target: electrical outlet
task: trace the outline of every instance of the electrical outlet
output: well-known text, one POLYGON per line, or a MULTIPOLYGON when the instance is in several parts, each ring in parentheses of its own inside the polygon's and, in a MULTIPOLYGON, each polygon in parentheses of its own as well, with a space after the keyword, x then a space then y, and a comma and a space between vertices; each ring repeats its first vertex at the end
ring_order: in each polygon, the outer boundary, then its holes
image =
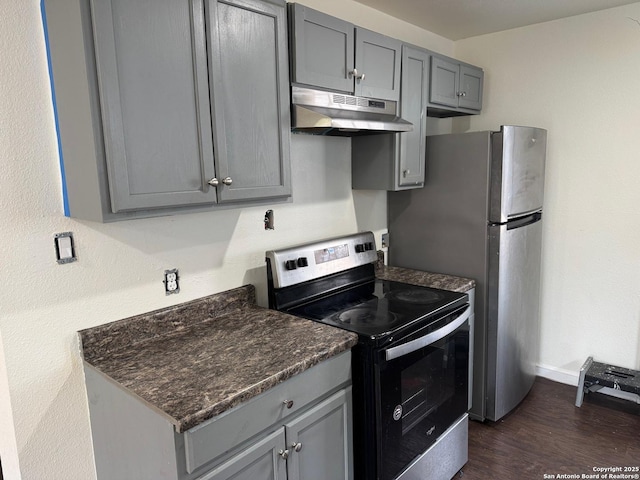
POLYGON ((274 213, 272 209, 266 211, 264 219, 264 226, 265 230, 272 230, 275 228, 274 225, 274 213))
POLYGON ((180 290, 179 285, 179 280, 178 269, 174 269, 170 270, 165 270, 164 275, 164 280, 163 282, 165 286, 165 291, 166 295, 175 294, 179 293, 180 290))

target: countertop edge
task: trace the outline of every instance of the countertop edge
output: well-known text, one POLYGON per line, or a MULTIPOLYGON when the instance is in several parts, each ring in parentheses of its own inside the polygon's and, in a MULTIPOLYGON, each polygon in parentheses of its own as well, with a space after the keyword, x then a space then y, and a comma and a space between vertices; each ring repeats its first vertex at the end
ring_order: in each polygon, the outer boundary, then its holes
POLYGON ((274 387, 307 370, 317 365, 322 362, 340 354, 350 349, 357 344, 357 334, 351 334, 353 338, 343 342, 327 352, 323 352, 310 358, 305 361, 299 362, 277 373, 250 386, 231 397, 208 408, 201 410, 179 420, 175 423, 177 432, 182 433, 193 428, 254 398, 274 387))
POLYGON ((117 388, 131 396, 158 414, 174 426, 175 430, 178 431, 179 427, 179 422, 169 414, 152 403, 146 400, 131 389, 126 387, 103 371, 99 368, 93 365, 87 361, 83 359, 83 368, 87 368, 102 378, 107 382, 113 385, 117 388))

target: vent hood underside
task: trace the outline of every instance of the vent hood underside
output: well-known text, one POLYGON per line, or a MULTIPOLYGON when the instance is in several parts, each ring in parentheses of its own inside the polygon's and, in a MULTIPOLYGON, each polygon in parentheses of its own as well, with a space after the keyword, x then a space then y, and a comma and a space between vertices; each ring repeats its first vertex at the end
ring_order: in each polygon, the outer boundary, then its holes
POLYGON ((413 125, 397 115, 397 105, 395 101, 371 99, 293 86, 292 91, 292 131, 297 132, 337 136, 349 136, 404 132, 413 131, 413 125))

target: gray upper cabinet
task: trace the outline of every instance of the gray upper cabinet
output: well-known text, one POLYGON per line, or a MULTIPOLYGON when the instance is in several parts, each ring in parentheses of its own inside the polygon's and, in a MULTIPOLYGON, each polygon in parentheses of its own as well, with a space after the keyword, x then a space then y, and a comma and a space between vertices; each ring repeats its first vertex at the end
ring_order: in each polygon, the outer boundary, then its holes
POLYGON ((348 73, 354 69, 355 60, 354 51, 355 33, 353 24, 325 14, 298 4, 289 4, 289 13, 291 48, 291 80, 295 83, 310 85, 350 93, 354 93, 354 78, 348 73))
POLYGON ((286 13, 284 1, 236 0, 209 0, 207 9, 209 17, 208 41, 211 102, 213 107, 215 164, 218 178, 218 198, 219 202, 287 196, 291 194, 289 143, 290 121, 289 80, 287 46, 286 13))
POLYGON ((403 133, 352 137, 352 186, 356 189, 377 189, 393 191, 423 187, 425 178, 425 164, 427 108, 429 89, 430 52, 404 44, 402 48, 402 62, 400 112, 401 117, 414 125, 413 131, 403 133))
POLYGON ((432 67, 430 93, 430 102, 441 105, 457 108, 460 89, 460 85, 459 64, 436 57, 432 57, 432 67))
POLYGON ((216 190, 209 187, 206 180, 215 177, 210 112, 208 96, 207 62, 205 45, 203 9, 201 0, 158 0, 151 9, 142 1, 120 0, 91 0, 94 24, 96 60, 112 212, 117 213, 122 211, 216 202, 216 190))
POLYGON ((398 101, 400 94, 400 72, 402 43, 395 39, 356 26, 355 43, 355 67, 357 71, 355 85, 355 95, 360 96, 398 101))
POLYGON ((289 108, 286 15, 285 0, 158 0, 152 3, 142 0, 45 0, 45 22, 60 146, 66 215, 73 217, 105 221, 207 210, 217 203, 288 197, 291 191, 289 148, 289 108))
POLYGON ((425 167, 427 116, 426 108, 428 96, 429 78, 429 53, 405 45, 403 49, 401 106, 400 114, 403 118, 411 122, 414 126, 414 131, 398 134, 400 138, 400 162, 398 174, 398 187, 423 186, 425 178, 425 167))
POLYGON ((460 87, 461 95, 459 99, 459 107, 477 110, 481 110, 482 106, 482 98, 484 74, 482 69, 462 64, 460 66, 460 87))
POLYGON ((431 70, 429 104, 428 112, 430 116, 443 117, 461 115, 478 114, 482 107, 482 95, 484 74, 482 69, 445 57, 433 55, 431 59, 431 70))
POLYGON ((397 101, 399 97, 400 83, 401 42, 391 38, 359 27, 339 19, 299 4, 289 4, 291 67, 291 79, 292 83, 338 91, 356 95, 397 101))

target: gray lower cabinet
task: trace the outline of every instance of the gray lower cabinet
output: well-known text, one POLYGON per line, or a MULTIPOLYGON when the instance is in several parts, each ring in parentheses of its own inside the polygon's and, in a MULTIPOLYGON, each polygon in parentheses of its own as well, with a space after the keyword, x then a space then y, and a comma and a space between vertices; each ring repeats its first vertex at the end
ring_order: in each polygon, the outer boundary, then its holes
POLYGON ((289 4, 291 79, 292 83, 338 91, 356 95, 398 101, 400 93, 401 42, 397 40, 354 25, 350 23, 299 4, 289 4))
POLYGON ((434 55, 431 59, 431 70, 428 114, 432 116, 441 117, 476 114, 482 109, 482 97, 484 73, 480 68, 460 62, 450 58, 434 55))
POLYGON ((287 480, 286 460, 284 451, 285 439, 284 428, 281 428, 255 443, 222 465, 198 478, 198 480, 287 480))
POLYGON ((414 127, 413 131, 404 133, 352 137, 352 188, 357 189, 377 189, 393 191, 423 187, 425 178, 425 165, 427 106, 428 101, 430 52, 404 44, 402 50, 400 113, 402 118, 412 123, 414 127))
POLYGON ((351 353, 347 351, 322 362, 262 393, 184 432, 178 432, 168 417, 98 371, 89 364, 85 364, 85 377, 97 476, 99 480, 127 479, 148 480, 352 480, 353 474, 351 368, 351 353))
POLYGON ((288 480, 302 480, 349 479, 353 478, 352 437, 352 430, 350 424, 352 416, 351 393, 351 386, 338 392, 303 415, 293 420, 285 425, 287 447, 289 451, 288 466, 288 480))
POLYGON ((197 480, 330 480, 352 479, 351 449, 348 424, 351 413, 351 387, 340 391, 302 415, 262 438, 213 470, 201 476, 197 480))
POLYGON ((290 196, 288 61, 286 47, 286 10, 284 0, 158 0, 151 3, 144 0, 44 0, 44 15, 63 178, 66 215, 100 222, 209 208, 218 203, 290 196))

